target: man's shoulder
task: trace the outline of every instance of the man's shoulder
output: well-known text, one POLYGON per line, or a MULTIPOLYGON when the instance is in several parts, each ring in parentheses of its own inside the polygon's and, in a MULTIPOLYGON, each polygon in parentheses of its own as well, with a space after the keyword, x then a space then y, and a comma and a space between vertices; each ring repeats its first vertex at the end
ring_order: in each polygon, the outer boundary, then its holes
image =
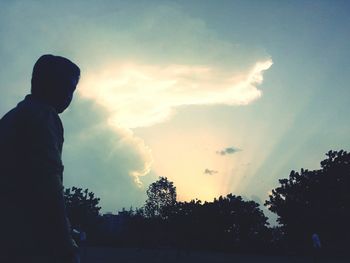
POLYGON ((63 128, 62 123, 58 114, 54 108, 33 98, 29 94, 23 101, 19 102, 17 106, 4 115, 0 122, 0 126, 6 127, 10 127, 27 130, 35 129, 33 130, 45 128, 54 129, 59 132, 63 132, 63 128))
POLYGON ((59 116, 55 109, 51 106, 47 104, 35 99, 30 96, 27 96, 24 100, 17 105, 18 112, 28 121, 33 124, 44 125, 52 125, 60 127, 62 124, 59 116))

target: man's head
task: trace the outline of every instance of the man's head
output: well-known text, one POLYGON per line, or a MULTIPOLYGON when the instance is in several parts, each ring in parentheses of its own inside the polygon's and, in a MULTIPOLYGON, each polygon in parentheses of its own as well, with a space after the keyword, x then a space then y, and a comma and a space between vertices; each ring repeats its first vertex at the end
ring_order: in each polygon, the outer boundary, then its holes
POLYGON ((50 55, 42 55, 35 64, 33 70, 31 82, 31 92, 33 96, 41 99, 53 106, 57 111, 58 113, 62 113, 69 105, 72 99, 72 97, 78 83, 80 75, 80 71, 79 67, 69 60, 63 57, 50 55))

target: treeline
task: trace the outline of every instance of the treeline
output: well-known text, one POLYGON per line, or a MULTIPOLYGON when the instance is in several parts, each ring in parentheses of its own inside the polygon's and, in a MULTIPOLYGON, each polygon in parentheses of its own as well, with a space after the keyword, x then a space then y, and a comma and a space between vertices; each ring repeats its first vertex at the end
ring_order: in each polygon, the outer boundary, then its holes
POLYGON ((67 202, 67 210, 73 225, 87 232, 89 242, 95 245, 126 246, 141 247, 171 247, 185 250, 196 249, 212 249, 230 251, 267 253, 306 253, 312 249, 311 235, 316 232, 320 237, 324 253, 340 254, 346 252, 350 230, 349 224, 350 220, 350 154, 345 151, 330 151, 326 154, 327 158, 321 162, 321 169, 311 171, 303 169, 299 172, 291 171, 289 178, 279 180, 280 186, 273 190, 265 204, 270 210, 278 215, 279 227, 270 227, 265 216, 258 203, 244 200, 239 196, 230 194, 225 197, 221 196, 211 202, 203 202, 199 200, 193 200, 189 202, 177 202, 176 197, 176 186, 164 176, 149 186, 147 193, 148 198, 142 208, 119 211, 118 215, 100 215, 98 206, 99 200, 92 192, 78 188, 67 189, 65 193, 67 202))
POLYGON ((251 250, 259 250, 263 251, 265 247, 265 241, 270 240, 269 231, 267 227, 267 220, 262 211, 258 208, 258 204, 252 201, 243 201, 240 196, 227 195, 229 196, 219 198, 211 202, 202 203, 198 200, 189 202, 177 202, 173 206, 165 208, 159 216, 149 216, 141 209, 134 211, 123 211, 119 213, 125 222, 121 232, 110 240, 116 244, 133 246, 134 245, 150 247, 175 247, 185 249, 203 249, 240 250, 248 248, 251 250))

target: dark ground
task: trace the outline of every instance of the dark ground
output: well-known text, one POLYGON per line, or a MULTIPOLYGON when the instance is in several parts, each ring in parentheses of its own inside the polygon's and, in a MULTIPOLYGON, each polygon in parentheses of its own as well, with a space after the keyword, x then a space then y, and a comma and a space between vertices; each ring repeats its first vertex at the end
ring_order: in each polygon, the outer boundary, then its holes
MULTIPOLYGON (((82 259, 81 263, 146 263, 150 262, 155 263, 163 263, 167 262, 171 263, 175 263, 179 262, 184 263, 233 263, 231 262, 240 263, 309 263, 315 263, 311 257, 283 256, 248 255, 224 253, 194 251, 187 254, 184 252, 179 253, 173 249, 147 249, 125 248, 102 248, 90 247, 82 249, 82 259)), ((346 260, 340 260, 323 258, 317 263, 344 263, 349 262, 346 260)))

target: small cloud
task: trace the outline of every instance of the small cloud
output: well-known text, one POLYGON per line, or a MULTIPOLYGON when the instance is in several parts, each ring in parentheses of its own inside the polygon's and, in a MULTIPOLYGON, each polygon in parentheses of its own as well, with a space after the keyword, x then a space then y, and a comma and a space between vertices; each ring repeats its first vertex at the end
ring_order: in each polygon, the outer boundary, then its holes
POLYGON ((229 154, 233 154, 242 150, 234 147, 228 147, 224 149, 219 151, 216 151, 216 153, 223 156, 229 154))
POLYGON ((204 174, 212 175, 218 173, 218 171, 216 170, 205 169, 204 174))

